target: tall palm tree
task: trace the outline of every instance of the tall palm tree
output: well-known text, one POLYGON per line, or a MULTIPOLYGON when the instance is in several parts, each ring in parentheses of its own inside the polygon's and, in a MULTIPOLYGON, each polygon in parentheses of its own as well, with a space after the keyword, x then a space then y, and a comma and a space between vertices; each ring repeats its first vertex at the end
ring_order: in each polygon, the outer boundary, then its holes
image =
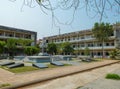
POLYGON ((9 54, 9 56, 13 58, 14 55, 13 55, 16 48, 17 39, 11 38, 9 39, 8 39, 6 44, 9 54))
POLYGON ((105 23, 101 22, 103 23, 95 23, 93 28, 92 31, 93 33, 95 38, 102 43, 102 58, 104 58, 104 42, 108 40, 109 40, 109 38, 113 32, 113 28, 112 25, 108 24, 110 23, 105 23))

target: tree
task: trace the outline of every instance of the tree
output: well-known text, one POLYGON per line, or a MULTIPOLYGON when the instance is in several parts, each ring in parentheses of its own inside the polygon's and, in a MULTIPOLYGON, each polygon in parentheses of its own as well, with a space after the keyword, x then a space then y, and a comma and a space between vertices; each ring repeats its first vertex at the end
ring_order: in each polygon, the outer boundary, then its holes
MULTIPOLYGON (((82 9, 86 10, 87 15, 93 18, 97 16, 98 18, 99 16, 101 22, 103 17, 106 18, 107 18, 107 14, 108 14, 110 13, 106 13, 109 11, 113 12, 111 14, 116 15, 116 13, 119 17, 120 11, 120 1, 118 0, 22 0, 23 5, 22 6, 21 8, 25 7, 23 6, 28 6, 32 8, 35 7, 36 4, 33 3, 37 3, 40 7, 42 11, 46 14, 47 14, 46 10, 47 10, 51 11, 52 15, 53 24, 57 26, 56 23, 68 25, 72 23, 73 22, 76 11, 82 9), (65 11, 70 10, 73 12, 73 15, 70 21, 64 22, 64 23, 59 20, 55 13, 55 11, 59 10, 60 9, 65 11), (89 14, 93 12, 94 10, 94 15, 92 16, 89 14)), ((18 1, 16 0, 9 0, 12 1, 18 1)))
POLYGON ((85 49, 85 52, 84 52, 86 56, 90 55, 90 50, 87 46, 85 49))
POLYGON ((17 42, 21 47, 23 49, 23 53, 25 51, 25 47, 29 45, 30 44, 32 44, 30 43, 34 41, 27 39, 18 39, 18 42, 17 42))
POLYGON ((4 46, 7 44, 3 41, 0 41, 0 54, 3 53, 4 50, 4 46))
POLYGON ((16 47, 17 39, 11 38, 9 39, 7 39, 7 43, 6 44, 9 54, 9 56, 13 58, 16 47))
POLYGON ((57 54, 60 54, 58 55, 62 54, 62 43, 56 44, 57 46, 57 54))
POLYGON ((109 40, 109 38, 113 32, 113 28, 112 25, 108 24, 110 23, 105 23, 101 22, 103 23, 95 23, 93 28, 92 31, 94 35, 94 36, 98 41, 102 42, 102 59, 104 56, 104 42, 108 40, 109 40))
POLYGON ((80 48, 76 48, 74 51, 74 53, 77 57, 79 54, 81 49, 80 48))
POLYGON ((49 43, 47 46, 47 52, 51 54, 56 54, 57 52, 57 45, 54 43, 49 43))
POLYGON ((18 39, 18 45, 19 43, 22 47, 23 49, 26 45, 27 46, 30 44, 32 44, 30 43, 34 41, 27 39, 18 39))
POLYGON ((115 59, 120 59, 120 50, 119 49, 115 49, 111 51, 110 54, 110 58, 115 59))
POLYGON ((71 46, 71 43, 67 42, 63 43, 62 44, 62 52, 65 54, 70 54, 74 52, 74 50, 71 46))
POLYGON ((37 53, 39 53, 39 48, 38 48, 34 46, 29 46, 24 48, 26 49, 24 50, 27 55, 33 55, 37 53))

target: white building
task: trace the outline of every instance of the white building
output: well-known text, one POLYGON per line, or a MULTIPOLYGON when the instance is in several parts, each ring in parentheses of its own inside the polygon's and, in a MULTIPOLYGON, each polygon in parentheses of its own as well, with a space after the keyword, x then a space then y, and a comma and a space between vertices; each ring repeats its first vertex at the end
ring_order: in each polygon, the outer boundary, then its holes
MULTIPOLYGON (((44 37, 43 41, 44 39, 46 42, 47 43, 51 43, 51 42, 59 44, 59 43, 68 42, 72 43, 72 47, 77 51, 78 51, 78 54, 81 55, 85 55, 85 48, 88 47, 90 51, 90 55, 93 56, 97 56, 102 57, 102 43, 97 40, 94 37, 91 29, 87 29, 89 30, 84 30, 75 32, 67 33, 59 35, 52 36, 48 37, 44 37)), ((114 32, 111 35, 109 39, 109 41, 104 42, 104 51, 106 58, 109 54, 109 52, 119 46, 120 48, 120 25, 113 25, 114 32)))

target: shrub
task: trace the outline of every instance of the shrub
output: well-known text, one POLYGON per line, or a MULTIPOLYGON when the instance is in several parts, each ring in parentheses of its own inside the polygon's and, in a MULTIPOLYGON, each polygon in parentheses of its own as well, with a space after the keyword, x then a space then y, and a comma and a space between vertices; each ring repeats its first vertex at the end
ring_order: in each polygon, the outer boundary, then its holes
POLYGON ((106 79, 109 79, 120 80, 120 76, 116 74, 107 74, 106 77, 106 79))
POLYGON ((120 59, 120 50, 118 49, 116 49, 110 52, 110 58, 116 59, 120 59))

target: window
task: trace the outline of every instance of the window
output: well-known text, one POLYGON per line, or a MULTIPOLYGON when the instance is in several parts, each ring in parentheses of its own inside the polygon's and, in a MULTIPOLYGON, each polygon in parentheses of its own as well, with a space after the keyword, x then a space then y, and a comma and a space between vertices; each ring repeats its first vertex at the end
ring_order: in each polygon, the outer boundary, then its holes
POLYGON ((101 54, 100 52, 97 53, 99 57, 101 54))
POLYGON ((109 56, 109 53, 107 52, 104 54, 107 56, 109 56))
POLYGON ((112 45, 110 46, 114 46, 114 42, 110 44, 112 45))
POLYGON ((106 46, 109 46, 109 43, 106 43, 106 46))
POLYGON ((84 55, 84 52, 82 52, 81 55, 84 55))
POLYGON ((75 45, 73 45, 73 48, 75 48, 75 45))
POLYGON ((84 47, 84 44, 79 45, 82 47, 84 47))
POLYGON ((84 39, 84 35, 83 37, 80 38, 83 39, 84 39))
POLYGON ((97 46, 102 46, 102 44, 100 43, 98 43, 97 46))

